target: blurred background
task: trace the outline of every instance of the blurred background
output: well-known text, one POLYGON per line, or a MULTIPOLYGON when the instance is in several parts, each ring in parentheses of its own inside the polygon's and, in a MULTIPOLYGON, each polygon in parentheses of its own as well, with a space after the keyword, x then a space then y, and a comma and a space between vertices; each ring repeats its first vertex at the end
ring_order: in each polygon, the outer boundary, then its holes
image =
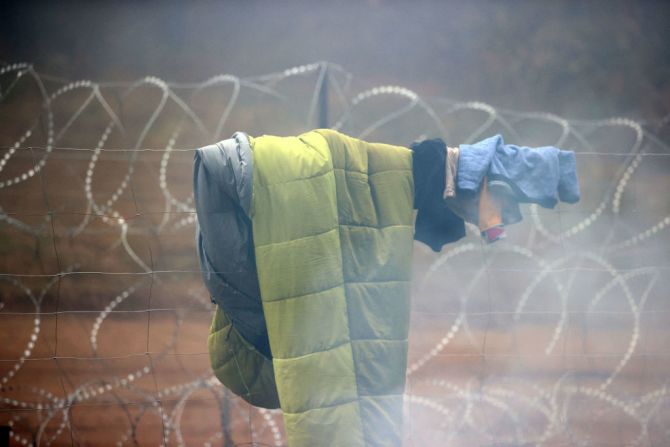
POLYGON ((498 106, 524 110, 541 110, 580 119, 624 114, 629 117, 653 118, 670 113, 670 29, 667 25, 670 5, 662 0, 637 2, 610 0, 538 2, 526 1, 417 1, 370 0, 335 2, 288 1, 279 3, 267 1, 179 2, 10 2, 3 11, 0 57, 7 61, 30 61, 40 70, 70 79, 133 80, 149 74, 173 81, 199 82, 219 72, 248 77, 320 60, 337 63, 370 82, 408 84, 424 95, 443 95, 462 100, 485 100, 498 106))
POLYGON ((285 445, 280 412, 251 408, 223 388, 212 376, 206 344, 213 309, 200 278, 195 250, 191 174, 193 150, 242 130, 252 134, 292 135, 325 124, 360 138, 406 146, 417 138, 442 137, 450 145, 473 142, 500 132, 508 143, 532 146, 554 145, 577 152, 582 201, 549 210, 526 205, 523 222, 509 227, 507 240, 485 246, 475 229, 437 254, 415 243, 412 320, 405 415, 406 446, 605 446, 670 444, 670 304, 668 298, 670 255, 670 3, 610 1, 409 2, 376 0, 356 2, 9 2, 0 17, 0 436, 13 445, 285 445))

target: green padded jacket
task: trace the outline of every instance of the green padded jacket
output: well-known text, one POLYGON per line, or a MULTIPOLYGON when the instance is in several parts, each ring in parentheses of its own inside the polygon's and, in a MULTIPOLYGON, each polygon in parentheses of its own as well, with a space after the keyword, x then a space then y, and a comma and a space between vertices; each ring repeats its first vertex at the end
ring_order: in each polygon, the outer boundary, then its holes
POLYGON ((316 130, 294 137, 261 136, 251 141, 254 165, 252 210, 251 214, 258 276, 269 338, 277 393, 283 413, 289 446, 396 446, 402 443, 402 407, 406 368, 410 305, 411 258, 413 243, 413 186, 411 150, 401 147, 363 142, 331 130, 316 130))

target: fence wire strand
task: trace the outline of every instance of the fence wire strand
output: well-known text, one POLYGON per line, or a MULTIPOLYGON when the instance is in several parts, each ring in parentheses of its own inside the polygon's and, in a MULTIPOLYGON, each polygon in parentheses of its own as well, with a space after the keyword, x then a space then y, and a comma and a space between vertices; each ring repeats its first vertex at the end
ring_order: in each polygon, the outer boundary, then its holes
POLYGON ((436 255, 416 244, 412 330, 406 392, 406 440, 431 445, 597 445, 603 433, 585 430, 579 422, 633 424, 637 430, 620 445, 652 445, 651 438, 670 442, 668 423, 670 362, 667 291, 670 206, 664 193, 670 186, 670 143, 662 138, 669 116, 653 124, 621 117, 588 121, 502 109, 482 102, 426 97, 404 86, 382 85, 355 92, 356 77, 334 63, 318 62, 246 79, 225 73, 199 83, 174 83, 150 76, 131 82, 72 81, 39 73, 27 62, 0 65, 0 104, 38 94, 41 106, 30 119, 21 114, 0 133, 0 247, 7 255, 0 271, 0 325, 5 346, 0 352, 0 423, 9 425, 13 442, 22 445, 80 444, 87 421, 81 410, 119 412, 122 422, 106 427, 105 439, 118 445, 234 442, 238 445, 286 445, 280 412, 253 408, 224 390, 210 370, 205 342, 213 307, 201 283, 192 233, 196 220, 190 181, 191 152, 239 130, 295 134, 316 127, 320 92, 330 90, 333 127, 357 137, 403 145, 425 135, 468 144, 496 132, 524 146, 554 145, 575 151, 583 196, 580 205, 543 210, 534 205, 524 209, 524 222, 508 228, 508 240, 487 246, 470 227, 467 237, 436 255), (219 414, 198 434, 187 425, 199 419, 201 407, 219 414), (587 401, 598 409, 586 415, 581 406, 587 401))

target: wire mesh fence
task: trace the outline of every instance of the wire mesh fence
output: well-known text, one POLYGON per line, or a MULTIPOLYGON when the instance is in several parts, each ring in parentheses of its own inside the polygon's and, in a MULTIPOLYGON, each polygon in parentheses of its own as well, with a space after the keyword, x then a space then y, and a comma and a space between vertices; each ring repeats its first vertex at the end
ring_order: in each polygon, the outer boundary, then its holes
POLYGON ((132 83, 69 81, 37 73, 29 63, 0 66, 0 425, 9 426, 11 441, 19 445, 115 444, 120 445, 285 445, 280 412, 253 408, 224 389, 212 375, 205 345, 213 308, 201 279, 195 251, 191 170, 194 150, 243 130, 251 134, 296 134, 323 124, 329 116, 333 127, 358 138, 404 145, 420 138, 441 136, 448 144, 469 143, 498 132, 508 141, 527 146, 552 145, 576 151, 582 202, 549 210, 533 205, 523 207, 524 221, 507 228, 508 239, 486 246, 473 226, 467 237, 436 254, 416 242, 408 378, 405 400, 405 445, 666 445, 670 440, 670 360, 668 318, 670 191, 669 119, 654 124, 619 118, 580 122, 549 114, 502 110, 481 102, 460 102, 438 97, 425 97, 404 86, 374 86, 331 63, 319 62, 249 79, 223 74, 200 83, 179 84, 149 76, 132 83))

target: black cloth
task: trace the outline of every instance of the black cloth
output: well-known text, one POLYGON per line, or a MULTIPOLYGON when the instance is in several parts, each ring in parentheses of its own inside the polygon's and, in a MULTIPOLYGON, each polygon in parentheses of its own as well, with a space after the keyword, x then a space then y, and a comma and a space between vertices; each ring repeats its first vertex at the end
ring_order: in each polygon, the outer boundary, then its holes
POLYGON ((444 245, 458 240, 465 236, 465 224, 463 219, 451 211, 443 197, 446 173, 446 145, 442 139, 431 139, 413 143, 410 147, 413 153, 413 174, 415 191, 414 200, 414 208, 418 210, 415 225, 414 239, 424 243, 436 252, 440 252, 444 245))

